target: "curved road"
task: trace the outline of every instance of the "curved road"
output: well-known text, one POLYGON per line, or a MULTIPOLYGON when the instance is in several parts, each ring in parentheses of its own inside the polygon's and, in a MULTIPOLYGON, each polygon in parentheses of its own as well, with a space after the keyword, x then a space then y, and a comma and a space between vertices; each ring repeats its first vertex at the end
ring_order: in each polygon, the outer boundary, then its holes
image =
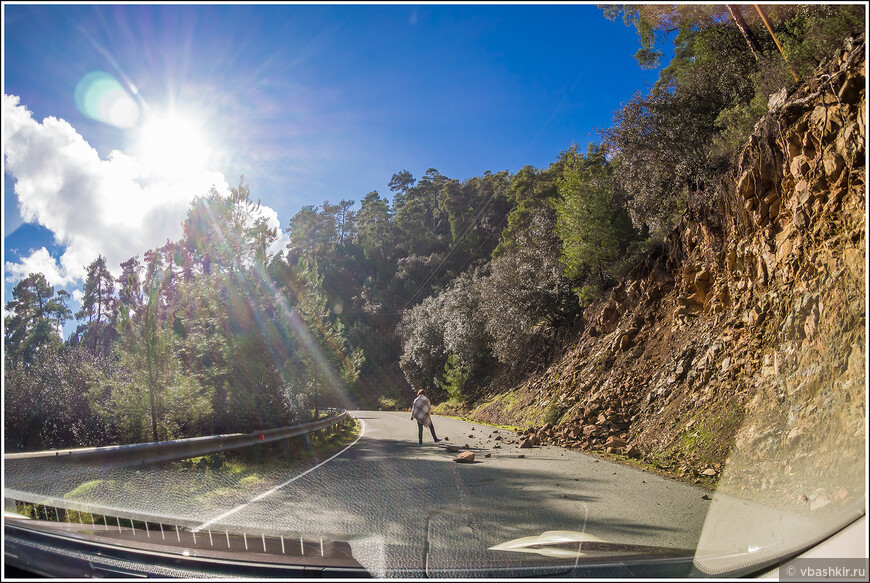
MULTIPOLYGON (((220 508, 205 506, 181 493, 158 500, 148 499, 149 481, 172 479, 147 470, 112 470, 123 492, 105 492, 103 505, 176 518, 189 526, 349 541, 355 559, 377 577, 426 573, 453 576, 471 576, 474 569, 510 565, 536 565, 548 559, 537 554, 487 550, 494 545, 551 531, 570 531, 611 543, 695 549, 709 505, 703 489, 573 451, 547 446, 521 450, 504 442, 517 437, 511 433, 434 415, 437 434, 450 439, 434 445, 427 430, 422 447, 416 444, 417 427, 406 412, 351 412, 363 422, 363 432, 353 445, 316 467, 279 471, 268 484, 227 495, 220 508), (475 463, 460 465, 446 449, 449 443, 475 452, 475 463)), ((10 472, 7 466, 4 488, 62 498, 69 480, 26 478, 25 472, 10 472)), ((112 472, 92 469, 78 472, 75 479, 82 480, 90 470, 105 479, 112 472)))

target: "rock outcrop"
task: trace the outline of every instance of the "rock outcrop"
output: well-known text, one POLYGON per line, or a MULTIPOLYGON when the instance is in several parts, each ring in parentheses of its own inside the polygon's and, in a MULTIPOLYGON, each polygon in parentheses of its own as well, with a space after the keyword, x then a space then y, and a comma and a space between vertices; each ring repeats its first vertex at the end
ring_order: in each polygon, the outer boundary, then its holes
MULTIPOLYGON (((542 415, 547 407, 558 409, 560 422, 526 429, 523 438, 561 446, 643 457, 690 479, 717 476, 722 465, 740 458, 746 465, 769 466, 767 490, 794 503, 821 500, 836 501, 862 492, 842 482, 862 483, 865 439, 865 142, 866 114, 864 38, 850 41, 842 53, 824 64, 790 96, 782 92, 770 99, 770 111, 757 125, 728 181, 728 195, 707 212, 685 217, 659 251, 585 312, 586 331, 543 375, 530 379, 516 392, 542 415), (806 472, 799 480, 807 486, 787 492, 777 491, 776 481, 795 472, 797 458, 806 472)), ((517 423, 494 404, 474 411, 475 418, 498 423, 517 423)))

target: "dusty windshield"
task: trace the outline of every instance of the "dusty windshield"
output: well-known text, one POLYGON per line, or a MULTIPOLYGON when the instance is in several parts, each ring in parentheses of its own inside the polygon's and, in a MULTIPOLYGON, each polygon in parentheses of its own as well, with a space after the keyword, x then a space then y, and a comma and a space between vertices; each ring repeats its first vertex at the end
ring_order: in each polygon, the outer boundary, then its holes
POLYGON ((794 555, 864 515, 866 494, 865 269, 866 15, 864 5, 254 5, 45 5, 3 4, 4 491, 6 560, 39 572, 27 535, 51 533, 53 544, 92 544, 286 569, 297 565, 384 577, 529 575, 690 576, 737 574, 794 555))

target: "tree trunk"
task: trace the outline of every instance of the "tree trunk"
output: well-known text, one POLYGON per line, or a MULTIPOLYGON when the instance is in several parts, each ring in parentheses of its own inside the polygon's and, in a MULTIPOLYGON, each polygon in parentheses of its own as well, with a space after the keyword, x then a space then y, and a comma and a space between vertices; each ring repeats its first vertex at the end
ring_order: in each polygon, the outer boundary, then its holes
POLYGON ((791 73, 797 84, 800 80, 797 74, 788 62, 782 46, 778 40, 771 24, 764 10, 760 5, 756 4, 755 7, 758 13, 768 30, 791 73))
POLYGON ((99 336, 100 332, 102 300, 102 281, 101 277, 98 281, 97 298, 97 318, 94 326, 95 328, 93 336, 94 340, 93 353, 97 355, 99 336))
POLYGON ((149 395, 151 415, 152 433, 154 442, 158 442, 158 432, 156 418, 156 407, 154 391, 155 390, 154 385, 153 375, 150 365, 149 367, 148 375, 149 379, 149 395))
POLYGON ((734 5, 726 5, 731 15, 744 37, 749 47, 758 62, 764 60, 764 56, 760 46, 751 31, 743 17, 738 6, 734 5))

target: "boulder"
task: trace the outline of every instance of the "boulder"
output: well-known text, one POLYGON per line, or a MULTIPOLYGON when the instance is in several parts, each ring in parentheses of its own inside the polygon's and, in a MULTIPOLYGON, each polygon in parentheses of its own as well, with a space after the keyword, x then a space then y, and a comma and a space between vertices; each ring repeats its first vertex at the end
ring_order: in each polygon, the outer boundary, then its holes
POLYGON ((464 463, 468 463, 473 462, 475 458, 475 454, 470 451, 465 451, 453 458, 453 462, 464 463))
POLYGON ((650 279, 655 282, 661 284, 668 284, 674 282, 674 277, 670 272, 658 265, 656 265, 653 269, 650 275, 650 279))
POLYGON ((793 223, 797 228, 802 229, 807 226, 807 219, 806 214, 799 210, 796 210, 794 214, 793 223))
POLYGON ((841 87, 838 93, 838 100, 844 103, 855 103, 859 100, 861 87, 863 83, 858 76, 848 77, 841 87))
POLYGON ((768 107, 769 111, 775 111, 781 108, 784 104, 788 96, 788 92, 786 87, 782 87, 779 91, 773 93, 769 96, 768 107))
POLYGON ((750 327, 755 327, 762 323, 764 319, 765 313, 762 308, 758 306, 754 306, 754 307, 747 311, 743 319, 746 324, 750 327))
POLYGON ((525 439, 520 442, 519 447, 524 449, 533 447, 533 444, 532 439, 525 439))
POLYGON ((695 274, 694 280, 694 285, 696 289, 706 295, 711 279, 712 275, 710 271, 705 268, 695 274))
POLYGON ((610 436, 607 440, 605 444, 607 447, 611 447, 615 449, 620 448, 625 448, 628 444, 622 439, 616 436, 610 436))
POLYGON ((843 158, 830 147, 825 153, 823 161, 825 172, 830 183, 836 182, 840 176, 845 166, 843 158))

